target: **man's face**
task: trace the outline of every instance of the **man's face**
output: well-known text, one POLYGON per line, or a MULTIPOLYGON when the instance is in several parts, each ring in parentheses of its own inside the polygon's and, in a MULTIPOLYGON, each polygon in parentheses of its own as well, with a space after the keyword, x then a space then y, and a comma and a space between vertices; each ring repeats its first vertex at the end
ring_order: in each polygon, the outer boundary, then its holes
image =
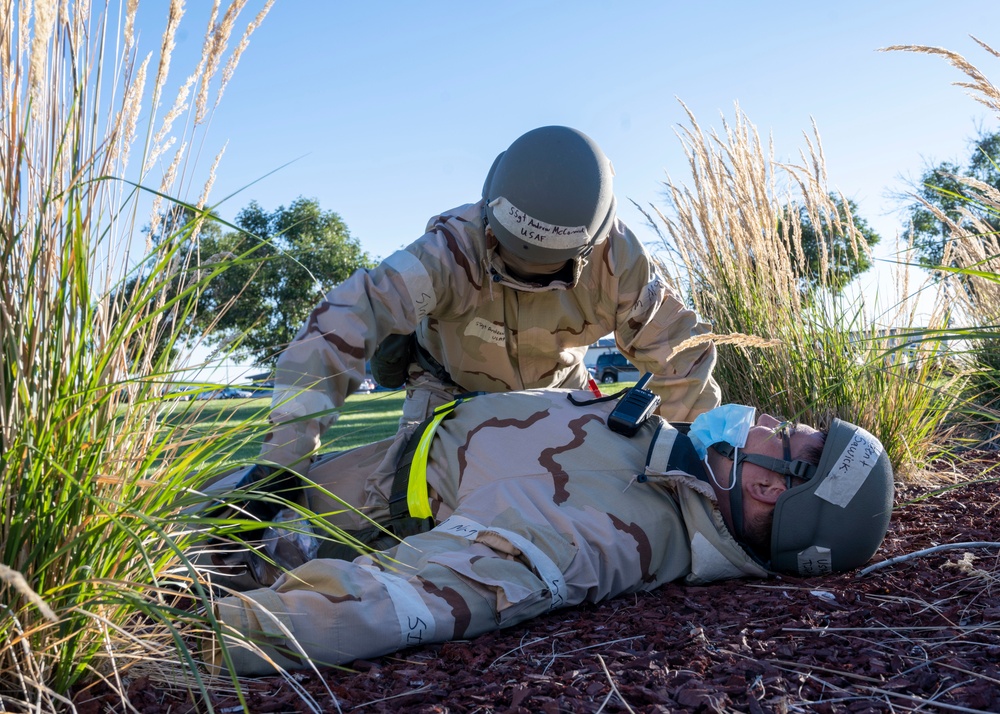
MULTIPOLYGON (((755 464, 744 462, 742 469, 744 535, 749 544, 759 550, 769 549, 774 508, 778 499, 788 488, 786 477, 755 464)), ((781 459, 785 459, 782 439, 779 428, 784 423, 770 415, 762 414, 749 432, 746 444, 742 451, 781 459)), ((792 460, 799 459, 812 449, 817 456, 821 451, 824 443, 823 433, 806 425, 788 426, 788 433, 792 460)), ((710 449, 709 461, 716 478, 727 489, 733 480, 733 462, 710 449)), ((732 529, 729 494, 716 486, 719 507, 728 525, 732 529)), ((801 484, 801 479, 792 479, 792 487, 801 484)))
MULTIPOLYGON (((545 264, 531 263, 514 254, 497 241, 496 245, 497 253, 511 274, 521 279, 529 279, 533 277, 542 277, 552 275, 559 272, 566 265, 567 261, 545 264)), ((487 227, 486 233, 489 238, 496 240, 491 228, 487 227)))

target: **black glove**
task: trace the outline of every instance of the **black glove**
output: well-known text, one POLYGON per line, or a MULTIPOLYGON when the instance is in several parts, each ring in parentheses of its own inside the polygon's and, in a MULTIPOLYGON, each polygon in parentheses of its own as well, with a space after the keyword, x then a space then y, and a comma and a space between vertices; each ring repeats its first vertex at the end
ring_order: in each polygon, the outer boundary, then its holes
MULTIPOLYGON (((233 495, 238 495, 244 492, 255 492, 259 494, 270 494, 284 500, 293 500, 303 486, 301 478, 294 471, 258 464, 245 468, 245 473, 234 486, 233 495)), ((223 518, 227 517, 259 520, 263 522, 270 522, 285 506, 280 502, 271 499, 254 497, 237 500, 230 498, 220 502, 219 506, 209 511, 207 515, 214 518, 223 518)), ((263 527, 259 529, 247 530, 239 532, 239 539, 245 541, 261 540, 264 531, 263 527)))

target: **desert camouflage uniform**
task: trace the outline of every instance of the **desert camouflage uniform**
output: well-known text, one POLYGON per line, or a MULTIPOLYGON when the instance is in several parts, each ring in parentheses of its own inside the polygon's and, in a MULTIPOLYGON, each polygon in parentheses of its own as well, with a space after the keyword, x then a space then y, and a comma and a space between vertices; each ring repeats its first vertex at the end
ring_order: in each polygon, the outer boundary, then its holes
MULTIPOLYGON (((353 560, 315 559, 285 574, 271 587, 220 600, 215 610, 226 626, 265 637, 267 655, 284 668, 306 667, 305 657, 321 666, 381 655, 410 645, 466 638, 516 624, 553 609, 651 589, 678 578, 694 584, 744 576, 766 576, 729 534, 689 441, 656 415, 631 439, 611 431, 605 421, 615 401, 575 406, 564 389, 482 395, 461 403, 433 434, 426 469, 428 494, 436 526, 388 551, 353 560)), ((271 673, 273 665, 242 647, 231 648, 239 674, 271 673)), ((325 480, 342 478, 335 458, 313 469, 325 480)), ((387 500, 390 482, 369 482, 366 488, 387 500)), ((217 650, 209 651, 216 664, 221 664, 217 650)))
POLYGON ((620 349, 640 371, 655 375, 648 387, 661 396, 660 414, 672 421, 686 421, 719 404, 719 389, 710 375, 716 358, 711 341, 675 353, 678 343, 711 329, 669 288, 637 238, 620 220, 615 222, 609 236, 586 259, 573 261, 572 283, 558 279, 545 286, 527 284, 510 276, 484 231, 483 203, 464 205, 431 219, 425 235, 372 270, 358 271, 328 294, 278 360, 271 418, 275 426, 264 442, 263 458, 308 473, 307 456, 316 453, 320 436, 335 417, 333 412, 359 385, 376 346, 388 335, 417 333, 421 346, 449 371, 452 382, 440 381, 415 365, 411 366, 401 428, 420 422, 438 406, 464 391, 500 392, 548 387, 584 388, 589 374, 582 361, 589 345, 613 331, 620 349))

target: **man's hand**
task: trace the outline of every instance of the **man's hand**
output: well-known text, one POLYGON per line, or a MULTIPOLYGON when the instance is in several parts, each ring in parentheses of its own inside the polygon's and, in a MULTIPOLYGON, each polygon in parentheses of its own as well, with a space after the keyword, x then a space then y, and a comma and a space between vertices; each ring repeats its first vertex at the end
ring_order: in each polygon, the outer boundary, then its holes
MULTIPOLYGON (((268 522, 274 521, 276 516, 287 507, 289 501, 294 501, 303 488, 301 477, 294 471, 260 464, 256 464, 246 468, 245 473, 235 485, 232 491, 223 495, 223 499, 218 507, 209 511, 207 515, 213 518, 235 518, 268 522)), ((259 541, 263 535, 264 527, 257 529, 244 530, 233 534, 243 541, 259 541)))

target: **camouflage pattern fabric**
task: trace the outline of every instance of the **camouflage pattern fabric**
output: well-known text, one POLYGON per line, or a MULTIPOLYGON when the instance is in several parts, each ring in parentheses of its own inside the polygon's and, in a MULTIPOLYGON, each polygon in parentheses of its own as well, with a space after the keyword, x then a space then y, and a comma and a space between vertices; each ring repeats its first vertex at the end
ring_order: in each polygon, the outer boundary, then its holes
MULTIPOLYGON (((281 576, 271 588, 254 590, 217 601, 216 613, 224 625, 263 643, 260 654, 238 644, 230 649, 237 672, 247 675, 272 673, 277 665, 289 669, 337 664, 388 653, 407 646, 463 638, 514 625, 549 610, 651 589, 675 579, 698 583, 745 576, 765 577, 766 572, 749 558, 726 529, 709 484, 675 467, 679 463, 692 465, 690 442, 655 415, 631 439, 611 431, 605 423, 615 401, 576 406, 567 397, 569 390, 534 390, 480 396, 462 403, 440 425, 431 444, 427 470, 428 493, 437 526, 385 552, 361 556, 353 560, 315 559, 281 576)), ((348 484, 354 493, 389 494, 389 481, 369 470, 363 487, 345 470, 354 452, 316 464, 314 474, 327 485, 348 484)), ((217 645, 205 653, 216 668, 223 665, 217 645)))
POLYGON ((420 422, 437 406, 463 391, 501 392, 537 388, 584 388, 589 375, 582 361, 589 345, 612 332, 620 349, 641 370, 655 375, 648 387, 661 396, 660 414, 671 421, 686 421, 719 404, 719 390, 711 376, 716 348, 710 341, 678 352, 674 349, 687 338, 710 331, 667 284, 635 235, 619 220, 588 257, 573 262, 571 275, 543 286, 526 283, 508 274, 496 251, 496 242, 484 235, 483 202, 461 206, 431 219, 424 235, 371 270, 359 271, 329 292, 278 360, 271 418, 275 425, 267 437, 262 454, 265 459, 307 473, 322 434, 347 396, 357 388, 364 376, 365 364, 381 340, 391 334, 417 333, 421 345, 449 371, 453 383, 440 382, 414 364, 410 369, 402 425, 420 422))

